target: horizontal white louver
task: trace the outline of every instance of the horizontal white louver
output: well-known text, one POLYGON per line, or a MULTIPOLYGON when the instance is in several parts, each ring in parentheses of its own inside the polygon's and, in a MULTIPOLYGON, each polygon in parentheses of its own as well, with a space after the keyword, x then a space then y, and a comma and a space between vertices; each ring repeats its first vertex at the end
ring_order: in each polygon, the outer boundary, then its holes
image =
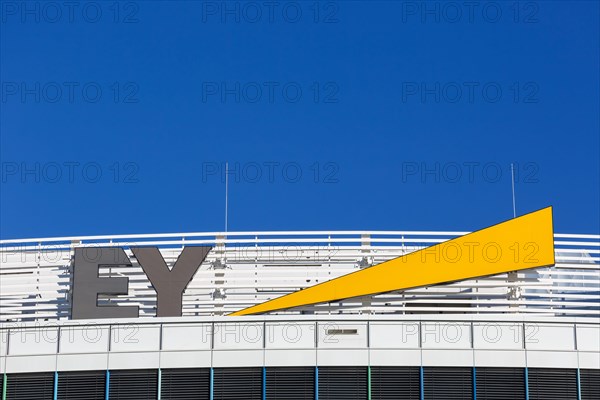
MULTIPOLYGON (((459 232, 253 232, 220 234, 208 233, 9 240, 0 241, 0 321, 28 321, 50 319, 68 319, 70 314, 71 264, 74 247, 123 246, 130 257, 129 245, 158 245, 168 265, 174 264, 183 246, 210 245, 214 247, 183 294, 183 316, 200 316, 221 315, 284 295, 455 237, 459 232)), ((600 317, 600 235, 562 235, 556 234, 555 240, 557 266, 453 283, 297 308, 279 314, 358 314, 497 313, 545 314, 553 316, 600 317)), ((121 276, 129 278, 129 295, 111 298, 101 297, 100 304, 139 305, 142 318, 156 315, 156 292, 134 258, 131 267, 101 268, 101 276, 121 276)))

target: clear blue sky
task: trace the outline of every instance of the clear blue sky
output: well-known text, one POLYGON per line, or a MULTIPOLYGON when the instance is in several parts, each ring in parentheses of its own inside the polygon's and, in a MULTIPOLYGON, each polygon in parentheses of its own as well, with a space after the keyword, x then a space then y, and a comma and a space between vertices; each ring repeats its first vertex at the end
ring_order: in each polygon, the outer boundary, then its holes
POLYGON ((556 232, 593 233, 600 232, 599 5, 597 1, 550 1, 528 2, 476 2, 472 9, 459 2, 422 2, 385 1, 293 2, 228 2, 225 11, 221 2, 183 1, 75 2, 71 9, 63 3, 1 1, 2 18, 0 26, 2 99, 0 117, 2 170, 0 224, 1 238, 101 234, 212 231, 224 229, 224 184, 218 172, 227 159, 230 164, 229 230, 333 230, 356 229, 399 230, 475 230, 512 217, 510 163, 516 163, 518 215, 553 204, 556 232))

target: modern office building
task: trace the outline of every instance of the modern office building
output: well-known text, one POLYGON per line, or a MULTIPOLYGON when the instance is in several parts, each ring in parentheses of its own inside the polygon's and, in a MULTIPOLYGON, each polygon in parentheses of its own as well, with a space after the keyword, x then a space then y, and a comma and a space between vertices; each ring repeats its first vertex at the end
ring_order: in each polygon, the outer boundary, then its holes
POLYGON ((134 235, 6 240, 0 241, 0 391, 2 400, 224 399, 363 399, 479 399, 600 399, 600 235, 554 234, 555 265, 466 280, 299 307, 257 315, 233 317, 227 314, 336 278, 465 234, 461 232, 355 232, 264 232, 134 235), (179 305, 167 303, 159 313, 156 286, 160 277, 151 280, 131 248, 157 246, 168 267, 173 267, 185 247, 212 246, 182 293, 181 316, 165 316, 179 305), (74 267, 79 248, 91 261, 108 248, 123 249, 127 261, 100 262, 98 282, 115 282, 103 289, 80 283, 74 267), (73 304, 99 289, 98 310, 121 310, 121 317, 81 318, 93 314, 96 304, 73 304))

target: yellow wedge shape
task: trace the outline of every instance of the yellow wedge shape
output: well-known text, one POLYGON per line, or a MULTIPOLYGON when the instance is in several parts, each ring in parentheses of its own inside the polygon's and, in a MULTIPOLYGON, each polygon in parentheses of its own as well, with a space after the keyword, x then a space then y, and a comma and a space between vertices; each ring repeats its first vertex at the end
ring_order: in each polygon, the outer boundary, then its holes
POLYGON ((230 314, 236 316, 262 313, 306 305, 328 302, 349 298, 407 289, 500 274, 512 271, 555 265, 554 250, 552 208, 548 207, 532 213, 405 255, 362 270, 351 273, 331 280, 230 314))

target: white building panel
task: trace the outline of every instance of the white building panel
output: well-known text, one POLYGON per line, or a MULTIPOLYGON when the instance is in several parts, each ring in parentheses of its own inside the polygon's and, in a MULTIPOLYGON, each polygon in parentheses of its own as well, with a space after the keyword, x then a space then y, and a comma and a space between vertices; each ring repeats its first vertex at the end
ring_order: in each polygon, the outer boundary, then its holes
POLYGON ((38 356, 29 356, 7 357, 6 364, 6 374, 15 373, 40 372, 55 371, 57 366, 56 361, 56 355, 42 355, 38 356))
POLYGON ((577 339, 577 350, 583 351, 600 352, 600 325, 577 325, 577 331, 576 329, 577 339))
POLYGON ((212 359, 212 353, 209 351, 163 351, 160 355, 160 368, 207 368, 211 367, 212 359))
POLYGON ((177 350, 211 350, 212 332, 212 324, 174 324, 172 325, 163 325, 162 332, 162 350, 166 351, 177 350))
POLYGON ((213 352, 213 367, 222 367, 220 368, 229 367, 259 367, 264 365, 264 350, 229 350, 227 351, 217 351, 213 352))
POLYGON ((329 349, 335 349, 346 348, 350 349, 355 348, 366 348, 368 339, 367 327, 367 323, 352 323, 336 321, 332 321, 330 322, 320 322, 318 325, 318 348, 329 349))
POLYGON ((317 351, 317 365, 322 366, 365 366, 369 365, 369 354, 368 350, 343 350, 321 349, 317 351))
POLYGON ((471 325, 460 322, 423 322, 421 328, 421 341, 423 349, 467 349, 471 348, 471 325))
POLYGON ((421 366, 422 354, 421 350, 413 350, 407 349, 403 350, 385 349, 387 350, 379 349, 370 349, 370 365, 375 366, 421 366))
POLYGON ((553 351, 527 351, 527 366, 537 368, 578 368, 578 354, 575 352, 561 351, 563 352, 553 351))
POLYGON ((158 369, 160 365, 160 356, 159 352, 128 352, 116 353, 110 352, 108 359, 108 369, 112 370, 119 369, 158 369))
POLYGON ((111 333, 110 348, 112 352, 130 352, 153 351, 158 351, 160 348, 160 325, 123 324, 125 325, 112 326, 111 333))
POLYGON ((315 347, 316 339, 316 323, 288 322, 281 323, 266 323, 266 340, 265 347, 268 349, 311 349, 315 347))
POLYGON ((60 354, 57 356, 56 367, 58 371, 68 371, 91 370, 106 370, 108 367, 108 353, 103 353, 99 354, 60 354))
POLYGON ((534 324, 530 323, 525 325, 526 347, 531 350, 575 350, 575 332, 574 325, 568 324, 559 325, 555 324, 534 324), (528 330, 531 334, 527 334, 528 330))
POLYGON ((424 350, 422 352, 422 366, 452 366, 457 367, 462 366, 466 366, 470 367, 474 365, 474 356, 472 350, 444 350, 440 349, 436 350, 424 350))
POLYGON ((272 350, 265 350, 264 355, 264 365, 268 367, 300 366, 313 366, 317 365, 317 350, 292 350, 274 349, 272 350))
POLYGON ((108 351, 110 338, 110 330, 109 326, 93 325, 81 327, 69 327, 61 329, 60 344, 60 353, 103 353, 108 351))
POLYGON ((3 357, 7 355, 8 345, 8 330, 0 330, 0 357, 3 357))
POLYGON ((418 322, 370 322, 370 328, 369 341, 371 349, 414 349, 419 348, 420 335, 418 322))
POLYGON ((474 365, 484 367, 519 367, 523 368, 526 367, 526 352, 523 350, 507 350, 504 349, 500 350, 474 350, 474 365))
POLYGON ((231 323, 221 323, 215 324, 214 341, 214 349, 219 350, 250 349, 263 349, 263 334, 264 326, 262 322, 241 322, 237 323, 233 322, 231 323))
POLYGON ((584 369, 600 369, 600 352, 578 352, 579 362, 579 368, 584 369))
POLYGON ((15 330, 10 330, 9 345, 9 351, 10 355, 32 355, 55 354, 57 353, 58 345, 58 327, 43 327, 37 326, 30 329, 24 329, 20 328, 15 330))
POLYGON ((519 323, 483 322, 485 323, 473 323, 473 339, 474 347, 478 349, 503 349, 512 350, 523 349, 523 325, 519 323))

